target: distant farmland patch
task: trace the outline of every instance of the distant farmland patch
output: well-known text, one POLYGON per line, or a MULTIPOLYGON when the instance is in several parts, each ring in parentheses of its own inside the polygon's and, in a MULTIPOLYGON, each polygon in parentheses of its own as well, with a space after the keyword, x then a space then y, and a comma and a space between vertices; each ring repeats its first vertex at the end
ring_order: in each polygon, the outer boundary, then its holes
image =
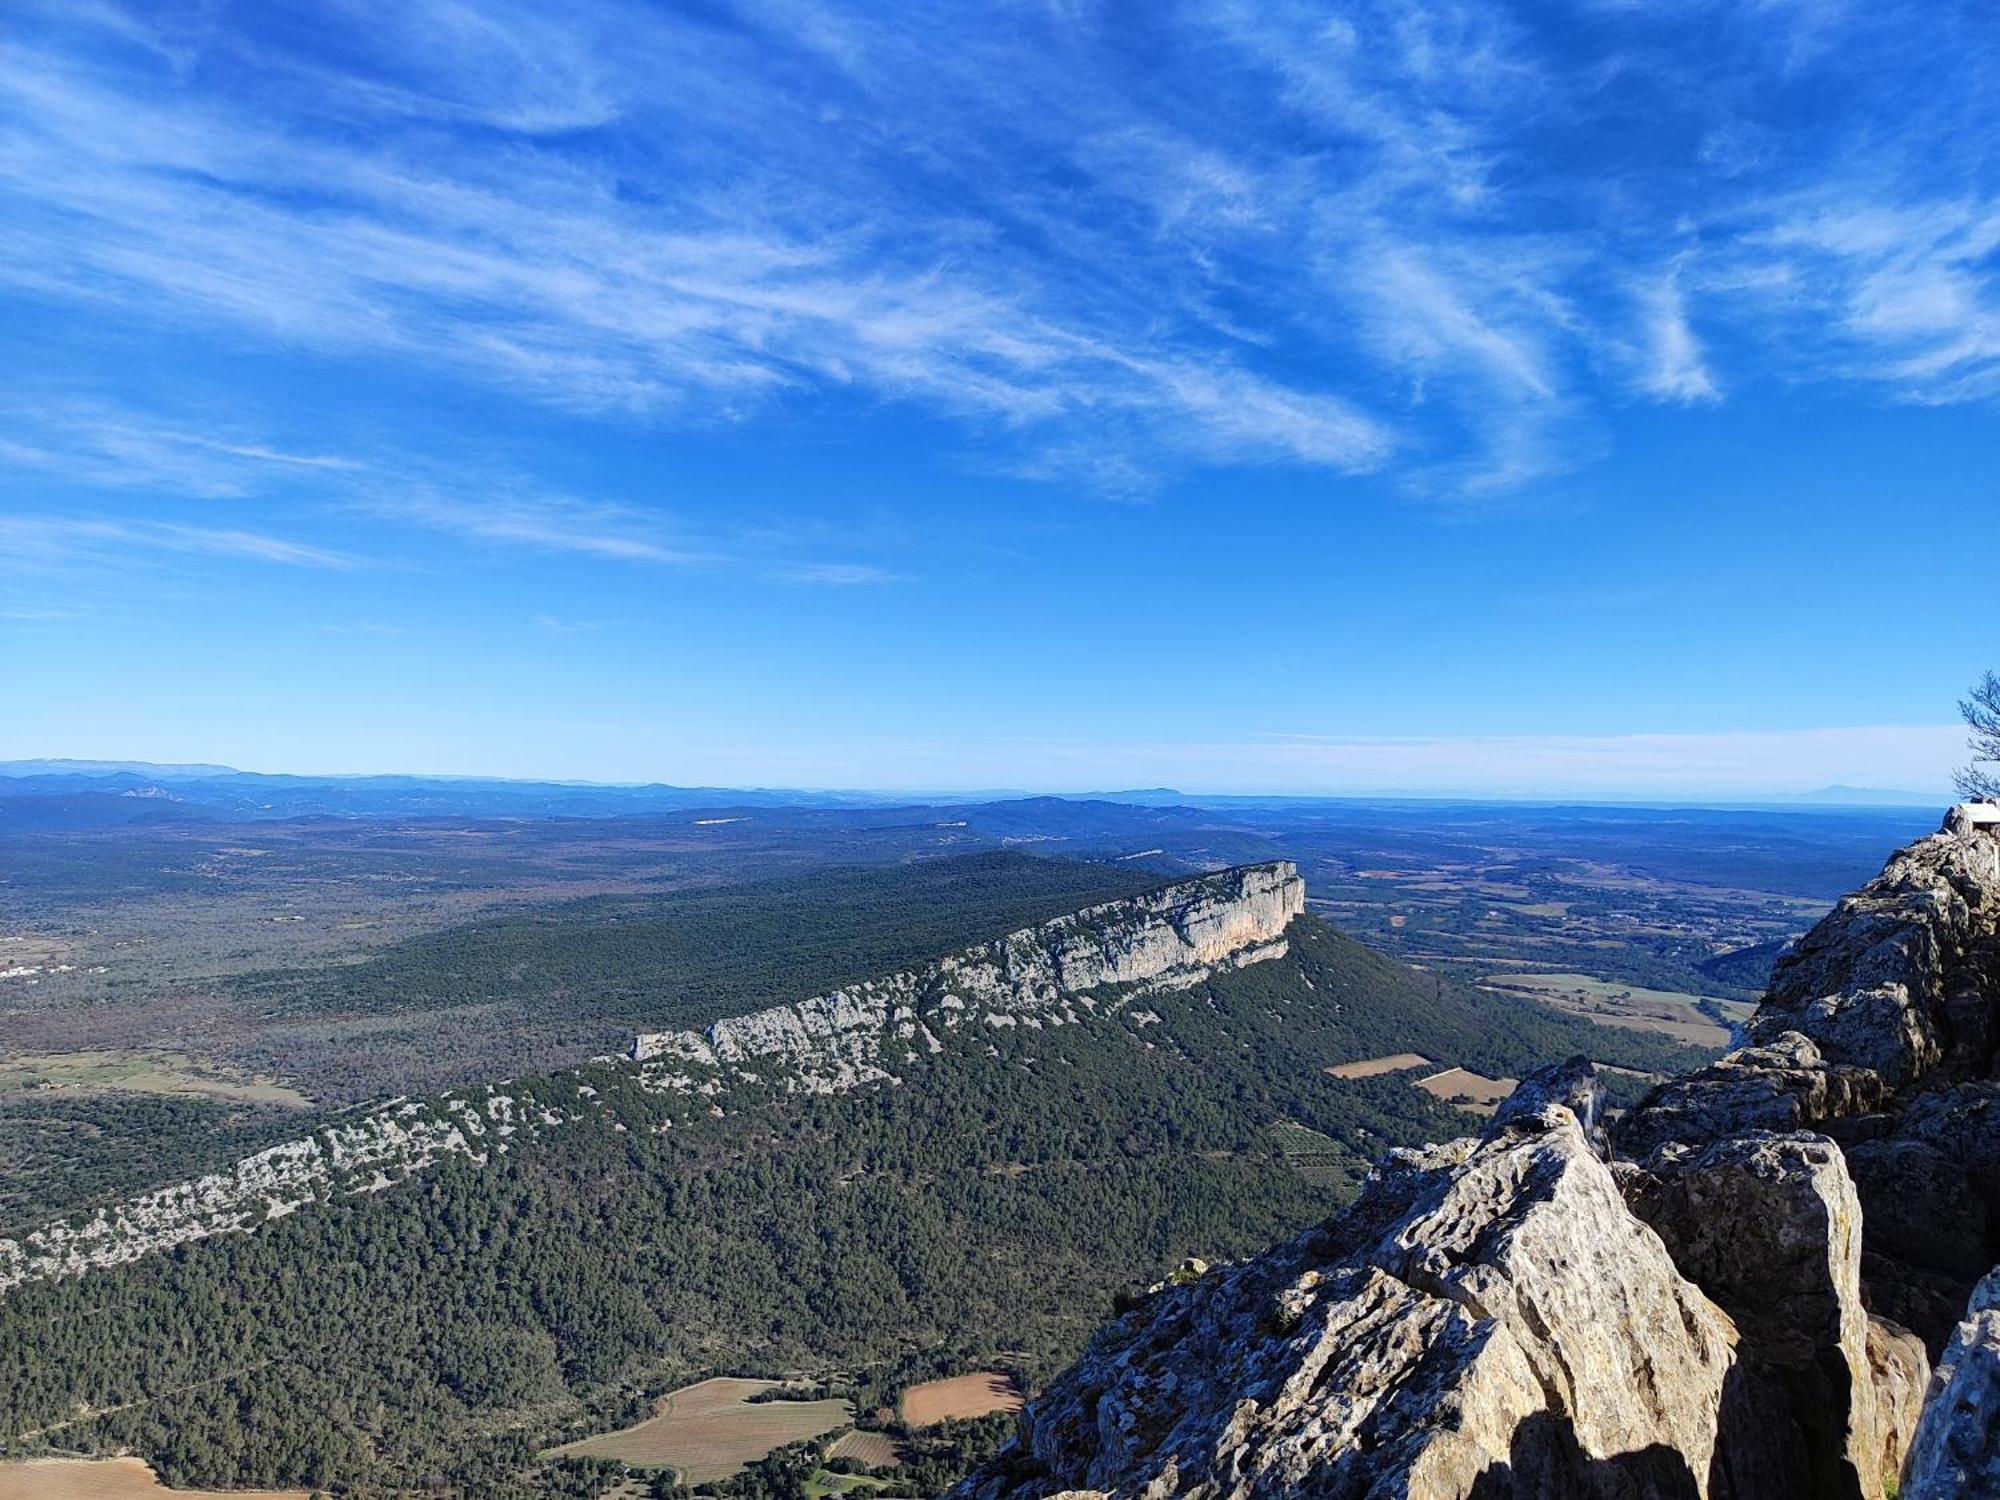
POLYGON ((1338 1079, 1357 1079, 1374 1077, 1394 1072, 1431 1066, 1431 1059, 1411 1051, 1331 1066, 1324 1069, 1328 1074, 1338 1079))
POLYGON ((852 1408, 843 1400, 752 1402, 753 1395, 779 1387, 780 1382, 716 1377, 663 1396, 654 1415, 622 1431, 594 1436, 551 1449, 548 1456, 578 1456, 620 1460, 634 1466, 673 1468, 686 1485, 700 1485, 726 1479, 779 1447, 820 1435, 852 1421, 852 1408))
POLYGON ((1714 1018, 1719 1014, 1733 1022, 1745 1019, 1753 1008, 1743 1002, 1685 992, 1661 990, 1574 973, 1496 973, 1485 980, 1488 987, 1522 993, 1602 1025, 1652 1032, 1692 1045, 1720 1049, 1729 1045, 1731 1030, 1714 1018))
POLYGON ((1512 1094, 1519 1081, 1512 1078, 1489 1078, 1461 1067, 1454 1067, 1415 1081, 1415 1086, 1468 1113, 1489 1116, 1496 1112, 1498 1105, 1512 1094))
POLYGON ((296 1108, 308 1107, 311 1101, 293 1089, 235 1068, 170 1050, 141 1049, 17 1055, 0 1062, 0 1093, 75 1091, 79 1093, 132 1092, 172 1096, 197 1096, 228 1102, 280 1104, 296 1108))
POLYGON ((42 1459, 0 1463, 0 1500, 309 1500, 308 1492, 297 1490, 171 1490, 161 1484, 149 1466, 138 1458, 107 1459, 42 1459))
POLYGON ((902 1421, 910 1428, 919 1429, 949 1418, 975 1418, 998 1412, 1019 1410, 1023 1403, 1020 1392, 1007 1376, 994 1372, 979 1373, 914 1385, 905 1390, 901 1404, 902 1421))

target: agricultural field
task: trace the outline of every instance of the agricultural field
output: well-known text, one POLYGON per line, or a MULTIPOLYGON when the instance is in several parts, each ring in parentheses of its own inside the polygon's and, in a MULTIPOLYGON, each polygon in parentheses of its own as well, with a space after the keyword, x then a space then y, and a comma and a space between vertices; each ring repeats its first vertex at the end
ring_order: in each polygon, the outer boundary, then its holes
POLYGON ((829 1495, 855 1495, 864 1500, 872 1500, 878 1496, 886 1498, 894 1493, 895 1485, 893 1480, 867 1475, 845 1474, 819 1470, 801 1486, 806 1500, 824 1500, 829 1495))
POLYGON ((43 1459, 0 1463, 0 1500, 311 1500, 307 1492, 296 1490, 174 1490, 162 1485, 148 1464, 137 1458, 104 1459, 43 1459))
POLYGON ((857 1429, 836 1440, 829 1448, 826 1455, 828 1459, 850 1458, 873 1469, 893 1468, 900 1464, 901 1458, 894 1439, 884 1433, 857 1429))
POLYGON ((0 1096, 19 1091, 92 1093, 127 1092, 306 1108, 312 1102, 295 1089, 220 1062, 199 1059, 182 1052, 155 1049, 115 1050, 26 1054, 0 1059, 0 1096))
POLYGON ((1323 1070, 1333 1078, 1348 1080, 1375 1077, 1396 1072, 1431 1066, 1433 1060, 1413 1052, 1403 1052, 1375 1058, 1330 1066, 1323 1070))
POLYGON ((1022 1404, 1022 1396, 1008 1376, 994 1372, 977 1373, 913 1385, 904 1392, 900 1405, 901 1418, 908 1428, 920 1430, 949 1418, 976 1418, 998 1412, 1018 1411, 1022 1404))
POLYGON ((1513 1078, 1490 1078, 1461 1067, 1453 1067, 1415 1081, 1414 1086, 1467 1113, 1487 1118, 1495 1113, 1500 1103, 1511 1095, 1519 1081, 1513 1078))
POLYGON ((758 1393, 779 1388, 780 1382, 719 1377, 685 1387, 662 1398, 653 1416, 621 1431, 593 1436, 552 1449, 547 1456, 572 1456, 614 1459, 635 1467, 672 1468, 683 1484, 700 1485, 726 1479, 779 1447, 813 1438, 852 1422, 854 1412, 845 1400, 752 1400, 758 1393))
POLYGON ((1517 992, 1602 1024, 1652 1032, 1693 1045, 1721 1049, 1729 1045, 1732 1025, 1747 1019, 1754 1007, 1746 1002, 1713 995, 1658 989, 1575 973, 1504 972, 1486 976, 1486 987, 1517 992))

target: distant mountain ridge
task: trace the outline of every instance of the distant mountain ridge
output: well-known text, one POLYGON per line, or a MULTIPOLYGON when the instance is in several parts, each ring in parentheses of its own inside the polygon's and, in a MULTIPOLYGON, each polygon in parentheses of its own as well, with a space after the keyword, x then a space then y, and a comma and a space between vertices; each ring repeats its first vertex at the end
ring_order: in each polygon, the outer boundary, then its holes
MULTIPOLYGON (((1476 804, 1849 808, 1940 807, 1950 802, 1950 793, 1833 785, 1801 793, 1697 798, 1565 797, 1542 793, 1393 789, 1331 794, 1190 793, 1166 786, 1046 794, 1000 788, 885 791, 847 788, 730 787, 415 773, 311 774, 249 772, 221 765, 66 759, 0 761, 0 816, 10 800, 28 797, 157 794, 192 813, 254 818, 296 816, 630 816, 683 810, 774 807, 839 809, 969 805, 1003 801, 1096 803, 1146 808, 1297 809, 1318 805, 1439 803, 1476 804)), ((100 809, 85 822, 116 822, 110 810, 100 809)))
POLYGON ((1030 1387, 1066 1360, 1107 1299, 1192 1255, 1236 1255, 1322 1216, 1384 1142, 1416 1143, 1449 1128, 1445 1106, 1402 1076, 1332 1077, 1333 1065, 1413 1052, 1499 1077, 1583 1048, 1629 1069, 1685 1067, 1689 1049, 1398 965, 1305 913, 1294 867, 1268 860, 1098 900, 938 960, 638 1044, 644 1060, 606 1060, 356 1108, 209 1175, 89 1204, 0 1250, 0 1436, 13 1451, 139 1452, 175 1483, 407 1492, 444 1473, 466 1494, 505 1494, 545 1446, 630 1420, 628 1401, 725 1367, 908 1381, 938 1357, 1019 1368, 1030 1387))

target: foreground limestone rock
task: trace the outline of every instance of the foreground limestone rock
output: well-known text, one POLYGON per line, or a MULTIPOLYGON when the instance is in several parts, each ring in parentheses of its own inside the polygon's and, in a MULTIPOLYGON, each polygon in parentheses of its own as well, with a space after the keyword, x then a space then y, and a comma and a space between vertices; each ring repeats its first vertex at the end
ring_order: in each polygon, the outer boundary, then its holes
POLYGON ((1779 965, 1751 1031, 1758 1040, 1789 1029, 1811 1036, 1832 1064, 1867 1069, 1893 1091, 1942 1066, 1960 1074, 1984 1074, 1994 1043, 1993 992, 1996 922, 2000 920, 2000 840, 1976 828, 1923 838, 1895 855, 1875 881, 1842 901, 1779 965))
POLYGON ((1819 1129, 1841 1145, 1863 1209, 1863 1274, 1874 1309, 1915 1330, 1935 1352, 1950 1334, 1970 1284, 2000 1255, 2000 892, 2000 840, 1990 823, 1955 810, 1944 831, 1899 850, 1876 879, 1838 904, 1780 965, 1750 1028, 1749 1044, 1703 1069, 1662 1085, 1617 1126, 1616 1149, 1637 1161, 1672 1145, 1697 1147, 1742 1131, 1819 1129))
POLYGON ((1822 1135, 1756 1132, 1723 1139, 1697 1152, 1663 1151, 1634 1184, 1631 1206, 1660 1235, 1678 1268, 1729 1314, 1743 1334, 1746 1401, 1773 1442, 1759 1447, 1760 1458, 1777 1463, 1779 1471, 1736 1476, 1741 1492, 1877 1497, 1895 1480, 1915 1422, 1929 1364, 1920 1341, 1905 1330, 1867 1314, 1860 1280, 1862 1217, 1856 1192, 1839 1149, 1822 1135))
POLYGON ((2000 1494, 2000 1266, 1977 1286, 1940 1363, 1912 1446, 1901 1494, 1904 1500, 1939 1500, 2000 1494))
POLYGON ((1027 1410, 1018 1442, 960 1488, 960 1500, 1014 1500, 1053 1495, 1247 1497, 1309 1495, 1351 1500, 1568 1497, 1881 1500, 1901 1487, 1904 1497, 2000 1496, 2000 1270, 1981 1285, 1965 1322, 1953 1326, 1968 1288, 2000 1255, 2000 842, 1994 819, 1959 812, 1837 907, 1782 961, 1741 1049, 1656 1089, 1602 1139, 1594 1077, 1578 1060, 1528 1079, 1485 1137, 1388 1157, 1352 1210, 1286 1247, 1157 1295, 1106 1332, 1085 1358, 1027 1410), (1933 1382, 1925 1346, 1946 1351, 1933 1382))
POLYGON ((1711 1495, 1720 1421, 1739 1361, 1732 1322, 1677 1272, 1657 1236, 1626 1210, 1618 1186, 1569 1109, 1553 1106, 1499 1125, 1488 1139, 1390 1155, 1351 1212, 1263 1258, 1163 1292, 1119 1324, 1029 1411, 1016 1450, 959 1492, 986 1500, 1081 1490, 1132 1496, 1417 1495, 1432 1497, 1711 1495))
POLYGON ((1922 838, 1893 856, 1877 878, 1839 903, 1778 965, 1770 990, 1750 1025, 1751 1045, 1694 1074, 1668 1083, 1620 1127, 1620 1147, 1638 1155, 1668 1140, 1700 1143, 1737 1128, 1791 1129, 1879 1110, 1910 1085, 1989 1078, 2000 1018, 2000 837, 1977 829, 1922 838))

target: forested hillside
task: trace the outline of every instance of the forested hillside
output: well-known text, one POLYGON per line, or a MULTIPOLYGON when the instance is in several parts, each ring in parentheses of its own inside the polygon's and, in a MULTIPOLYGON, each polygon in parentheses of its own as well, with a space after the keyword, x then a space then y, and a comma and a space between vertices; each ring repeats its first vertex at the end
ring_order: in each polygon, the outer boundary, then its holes
MULTIPOLYGON (((360 960, 326 960, 259 971, 226 985, 234 1016, 254 1015, 261 1029, 237 1054, 262 1075, 297 1079, 314 1099, 335 1107, 425 1089, 412 1076, 452 1083, 547 1070, 623 1050, 635 1030, 697 1025, 908 966, 1078 908, 1156 886, 1161 876, 1135 868, 991 851, 866 868, 851 867, 652 895, 593 898, 535 907, 393 944, 360 960)), ((241 1099, 0 1088, 0 1235, 175 1177, 198 1173, 297 1134, 333 1115, 241 1099)), ((170 1026, 177 1040, 195 1028, 176 1015, 170 1026)))
POLYGON ((1455 1133, 1464 1122, 1397 1077, 1335 1081, 1324 1066, 1402 1049, 1500 1074, 1579 1049, 1637 1068, 1680 1065, 1685 1050, 1403 969, 1305 917, 1292 922, 1289 955, 1057 1028, 967 1026, 907 1070, 900 1085, 826 1097, 739 1086, 713 1112, 640 1089, 630 1068, 606 1064, 516 1086, 557 1106, 590 1092, 599 1122, 529 1142, 484 1169, 461 1159, 381 1196, 310 1206, 249 1236, 216 1238, 128 1267, 20 1289, 0 1301, 0 1429, 14 1447, 134 1448, 179 1482, 397 1487, 443 1476, 477 1494, 535 1493, 548 1473, 533 1457, 544 1444, 628 1416, 646 1394, 709 1371, 801 1372, 849 1383, 876 1380, 917 1354, 935 1366, 1004 1358, 1033 1379, 1073 1356, 1121 1287, 1153 1280, 1186 1255, 1237 1255, 1330 1210, 1385 1144, 1455 1133), (1302 1129, 1326 1138, 1305 1172, 1282 1149, 1302 1129))
POLYGON ((510 1020, 603 1019, 632 1030, 692 1026, 907 967, 1088 905, 1137 893, 1162 881, 1145 870, 995 851, 882 868, 847 868, 645 898, 589 898, 560 908, 479 922, 407 942, 360 963, 247 976, 245 988, 283 1010, 410 1011, 474 1004, 500 1007, 510 1020))

